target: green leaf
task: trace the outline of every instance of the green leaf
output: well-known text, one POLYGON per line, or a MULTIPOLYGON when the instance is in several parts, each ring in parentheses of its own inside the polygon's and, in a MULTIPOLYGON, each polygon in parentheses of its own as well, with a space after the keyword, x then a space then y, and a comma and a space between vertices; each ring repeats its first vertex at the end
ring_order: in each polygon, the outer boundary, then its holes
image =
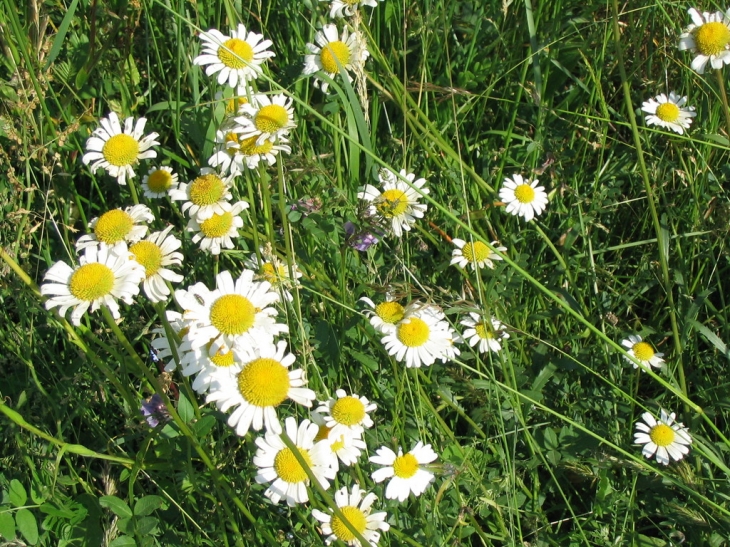
POLYGON ((192 429, 198 438, 202 438, 206 436, 210 431, 217 421, 216 417, 212 415, 203 416, 200 420, 192 424, 192 429))
POLYGON ((109 543, 109 547, 136 547, 136 543, 133 537, 127 536, 121 536, 109 543))
POLYGON ((0 537, 1 537, 11 542, 15 537, 15 523, 13 517, 8 511, 4 513, 0 513, 0 537))
POLYGON ((117 519, 117 528, 123 533, 132 536, 135 534, 135 530, 136 520, 133 516, 129 518, 117 519))
POLYGON ((191 403, 185 396, 184 394, 180 393, 178 403, 178 407, 177 409, 180 416, 185 423, 189 423, 195 416, 193 405, 191 403))
POLYGON ((76 8, 78 4, 78 0, 72 0, 71 4, 66 8, 66 12, 54 38, 52 47, 46 59, 44 70, 47 70, 56 58, 60 52, 70 25, 73 20, 76 8))
POLYGON ((20 509, 16 514, 15 518, 18 529, 29 545, 35 545, 38 541, 39 537, 37 521, 34 515, 27 509, 20 509))
POLYGON ((143 517, 136 522, 136 528, 137 534, 141 536, 145 536, 149 534, 156 528, 158 523, 158 519, 154 517, 143 517))
POLYGON ((134 510, 134 515, 138 517, 150 515, 152 513, 163 505, 164 501, 160 496, 153 495, 149 495, 140 499, 135 503, 134 510))
POLYGON ((115 496, 102 496, 99 500, 100 505, 112 511, 116 515, 121 518, 130 518, 134 515, 126 502, 115 496))
POLYGON ((10 483, 9 495, 9 499, 11 504, 16 507, 20 507, 25 505, 27 500, 27 493, 23 485, 17 479, 13 479, 10 483))

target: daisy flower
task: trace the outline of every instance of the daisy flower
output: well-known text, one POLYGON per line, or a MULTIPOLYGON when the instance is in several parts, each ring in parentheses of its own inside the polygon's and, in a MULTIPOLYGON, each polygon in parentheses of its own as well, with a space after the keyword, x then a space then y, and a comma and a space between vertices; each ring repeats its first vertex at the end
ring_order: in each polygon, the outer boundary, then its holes
POLYGON ((654 455, 658 463, 668 465, 671 459, 679 462, 689 451, 689 445, 693 442, 687 429, 683 424, 675 421, 675 413, 668 414, 664 409, 660 409, 660 417, 658 421, 650 412, 645 412, 642 416, 644 422, 637 422, 634 443, 644 445, 642 452, 645 457, 650 458, 654 455))
MULTIPOLYGON (((386 521, 387 516, 386 512, 371 513, 372 505, 378 498, 372 493, 365 494, 356 483, 349 494, 347 487, 343 487, 335 493, 335 502, 345 520, 367 541, 370 546, 376 546, 380 538, 380 531, 386 531, 391 527, 386 521)), ((361 547, 361 543, 347 526, 341 517, 313 509, 312 516, 322 523, 322 534, 326 536, 325 541, 327 545, 339 540, 349 546, 361 547)))
POLYGON ((538 185, 539 181, 536 179, 531 181, 523 178, 521 175, 514 175, 511 179, 507 176, 499 193, 499 198, 507 204, 506 211, 517 216, 523 216, 527 222, 541 214, 548 204, 548 199, 544 187, 538 185))
MULTIPOLYGON (((362 66, 369 55, 368 51, 360 33, 356 32, 351 33, 346 26, 340 38, 336 24, 328 24, 315 34, 315 44, 308 43, 306 47, 310 54, 305 55, 303 75, 313 74, 322 71, 333 77, 339 73, 339 64, 342 68, 349 81, 353 81, 348 71, 355 71, 362 70, 362 66)), ((326 94, 329 84, 315 77, 315 86, 320 88, 326 94)))
POLYGON ((174 173, 171 167, 165 166, 153 167, 149 170, 148 174, 143 177, 142 184, 142 188, 144 191, 144 196, 148 198, 162 198, 168 195, 170 191, 177 189, 178 185, 178 175, 174 173))
POLYGON ((500 340, 510 338, 509 334, 503 330, 504 326, 500 321, 493 317, 489 321, 476 313, 470 312, 469 314, 471 318, 463 319, 459 324, 468 327, 463 333, 462 337, 472 347, 478 346, 479 353, 485 353, 489 351, 498 352, 501 350, 500 340))
MULTIPOLYGON (((258 484, 271 483, 264 494, 276 505, 283 497, 291 507, 298 503, 306 503, 309 499, 307 489, 309 478, 305 470, 299 462, 291 449, 286 446, 279 434, 270 431, 264 437, 256 438, 257 451, 252 462, 260 469, 255 479, 258 484)), ((318 431, 318 426, 305 418, 298 426, 295 417, 288 417, 285 421, 286 434, 293 443, 322 487, 328 489, 330 480, 334 479, 336 472, 330 463, 332 457, 328 447, 321 443, 313 443, 318 431)))
POLYGON ((624 356, 625 359, 632 364, 635 369, 639 367, 636 362, 638 360, 642 367, 647 369, 651 367, 660 368, 664 362, 663 358, 663 353, 657 353, 650 344, 642 340, 641 335, 629 335, 627 339, 622 340, 621 345, 627 348, 627 354, 635 359, 624 356))
POLYGON ((134 244, 128 249, 133 258, 145 268, 145 278, 143 282, 143 288, 145 293, 152 302, 164 301, 170 295, 170 291, 165 282, 179 283, 183 280, 183 276, 170 270, 165 266, 180 265, 183 259, 182 253, 176 252, 181 246, 181 241, 169 232, 173 229, 172 225, 162 231, 153 233, 144 240, 134 244))
POLYGON ((181 374, 185 377, 196 376, 191 386, 196 392, 202 394, 208 392, 212 384, 224 377, 231 382, 230 370, 236 365, 251 357, 245 348, 235 347, 227 351, 221 348, 216 351, 211 351, 212 343, 209 343, 202 347, 192 349, 191 341, 185 336, 182 341, 181 347, 179 351, 181 374))
POLYGON ((291 150, 285 137, 279 136, 277 144, 267 139, 261 145, 257 144, 258 136, 249 137, 243 140, 233 129, 229 131, 218 131, 216 139, 216 152, 208 160, 209 165, 218 169, 223 173, 228 173, 232 176, 238 175, 246 169, 255 169, 263 160, 270 166, 275 164, 278 152, 290 154, 291 150))
POLYGON ((720 69, 725 64, 730 64, 730 9, 724 14, 718 10, 714 13, 704 12, 700 14, 695 8, 690 8, 688 12, 693 22, 680 37, 679 50, 687 50, 696 55, 691 64, 691 68, 699 74, 703 74, 708 61, 713 69, 720 69))
POLYGON ((226 99, 224 91, 217 91, 214 97, 216 102, 225 102, 225 116, 228 121, 235 116, 242 114, 241 108, 248 103, 249 99, 255 92, 248 84, 239 84, 234 91, 232 96, 226 99))
MULTIPOLYGON (((457 264, 460 268, 466 268, 469 264, 474 271, 485 266, 491 269, 495 267, 493 260, 503 260, 493 251, 487 245, 480 241, 468 242, 461 239, 455 238, 451 241, 456 247, 453 251, 452 256, 451 265, 457 264)), ((508 249, 502 246, 498 246, 498 242, 494 241, 491 244, 497 251, 504 252, 508 249)))
POLYGON ((241 212, 249 207, 248 203, 240 201, 232 205, 228 203, 221 204, 220 211, 215 213, 210 217, 202 221, 195 217, 191 217, 185 230, 196 233, 192 239, 193 243, 199 243, 201 250, 208 251, 213 255, 219 255, 222 248, 231 249, 235 247, 231 238, 238 238, 239 234, 237 229, 243 227, 243 219, 239 216, 241 212))
POLYGON ((61 261, 55 263, 44 276, 45 283, 40 288, 41 295, 51 297, 44 303, 47 310, 59 306, 59 315, 65 316, 69 308, 74 308, 71 317, 72 324, 78 326, 82 315, 90 308, 93 312, 102 305, 107 306, 115 319, 120 319, 119 306, 116 300, 120 299, 128 304, 133 304, 133 297, 139 293, 139 285, 145 277, 144 267, 130 259, 126 244, 123 243, 113 249, 104 244, 85 248, 85 254, 80 257, 79 266, 73 268, 61 261))
POLYGON ((110 112, 107 118, 100 119, 100 127, 96 129, 86 143, 86 152, 81 161, 87 165, 91 163, 90 170, 94 172, 101 168, 105 169, 111 177, 116 177, 119 185, 126 185, 126 180, 135 177, 134 167, 141 159, 148 159, 155 158, 158 154, 150 148, 160 144, 157 140, 158 134, 154 133, 144 136, 145 118, 140 118, 135 125, 133 116, 125 119, 123 131, 120 125, 119 119, 116 113, 110 112))
POLYGON ((354 394, 348 395, 346 391, 342 389, 337 389, 336 394, 337 398, 331 398, 326 401, 320 402, 320 406, 316 410, 317 413, 321 414, 324 421, 325 426, 333 430, 335 434, 342 430, 348 430, 357 435, 361 435, 365 428, 370 428, 374 425, 369 413, 377 409, 377 405, 369 402, 367 398, 358 396, 354 394))
POLYGON ((439 317, 428 305, 411 312, 406 312, 405 318, 396 325, 395 329, 387 333, 385 337, 381 340, 387 352, 400 362, 405 361, 407 368, 431 365, 438 359, 444 362, 457 356, 460 352, 453 344, 460 339, 447 322, 439 317))
POLYGON ((143 238, 147 232, 148 228, 147 224, 155 220, 152 212, 147 206, 139 204, 128 207, 124 210, 120 208, 111 210, 98 217, 92 219, 88 227, 93 232, 79 238, 76 243, 77 251, 103 243, 111 247, 119 245, 126 246, 126 244, 135 242, 143 238))
POLYGON ((647 124, 652 125, 657 125, 664 128, 669 129, 679 134, 683 134, 685 129, 688 129, 693 119, 696 115, 694 106, 684 107, 687 101, 687 97, 681 97, 674 92, 670 92, 669 96, 661 94, 643 103, 642 110, 648 114, 645 118, 647 124))
POLYGON ((293 301, 293 296, 287 287, 299 286, 298 279, 302 277, 303 273, 297 269, 296 265, 292 265, 292 269, 294 274, 294 282, 289 278, 289 266, 274 254, 270 244, 260 249, 261 259, 261 264, 255 252, 249 258, 244 260, 244 266, 257 272, 255 279, 268 281, 274 290, 278 291, 289 302, 293 301))
POLYGON ((405 315, 405 309, 399 302, 387 300, 376 305, 369 297, 362 297, 358 299, 368 305, 371 309, 363 312, 369 319, 370 323, 375 329, 381 333, 386 334, 394 331, 397 323, 401 321, 405 315))
POLYGON ((359 6, 366 6, 377 7, 377 0, 319 0, 322 1, 331 1, 330 18, 334 19, 337 18, 342 18, 346 16, 353 16, 356 12, 359 6))
POLYGON ((197 283, 186 290, 181 289, 175 290, 175 298, 181 308, 185 310, 184 317, 190 329, 187 335, 191 343, 191 349, 199 348, 213 341, 211 353, 223 348, 226 353, 234 346, 243 347, 255 347, 273 343, 274 337, 282 333, 288 332, 288 325, 276 323, 277 310, 269 306, 279 300, 278 294, 270 289, 270 283, 253 281, 254 271, 244 269, 239 278, 234 281, 229 271, 220 272, 216 277, 216 289, 211 291, 203 283, 197 283))
POLYGON ((215 401, 220 411, 224 412, 235 406, 239 407, 230 415, 227 423, 240 436, 244 436, 251 427, 255 430, 261 430, 265 426, 267 430, 280 435, 282 429, 275 409, 288 398, 306 407, 311 407, 316 395, 313 390, 306 388, 306 377, 303 369, 289 370, 295 359, 294 355, 286 352, 287 341, 280 340, 276 345, 268 344, 253 348, 253 354, 248 362, 230 367, 228 373, 217 377, 213 382, 206 402, 215 401))
POLYGON ((232 182, 232 176, 221 178, 214 169, 202 168, 199 176, 189 183, 183 183, 177 188, 170 191, 170 199, 174 201, 184 201, 182 208, 183 213, 187 212, 190 218, 195 218, 200 222, 212 217, 216 213, 221 214, 225 212, 224 207, 232 198, 230 190, 232 182))
POLYGON ((358 198, 370 202, 368 214, 372 216, 380 216, 390 223, 393 232, 396 237, 401 237, 404 230, 408 231, 418 218, 423 218, 428 206, 417 202, 421 194, 429 194, 429 189, 424 187, 427 181, 423 178, 415 179, 415 174, 406 174, 406 170, 400 170, 400 179, 391 171, 387 169, 382 169, 379 175, 383 190, 382 194, 377 188, 369 184, 364 187, 363 191, 358 194, 358 198), (401 180, 402 177, 408 181, 401 180))
POLYGON ((413 449, 404 455, 400 447, 397 455, 388 447, 382 447, 376 451, 376 455, 369 458, 372 463, 384 466, 373 473, 372 478, 374 482, 379 483, 390 478, 385 495, 386 499, 397 499, 401 502, 405 501, 411 492, 416 496, 421 495, 434 478, 434 474, 420 466, 430 463, 437 459, 437 455, 432 449, 430 444, 426 445, 419 441, 413 449))
POLYGON ((252 97, 252 101, 242 105, 240 110, 243 115, 235 118, 238 127, 236 131, 239 141, 244 141, 251 137, 257 137, 255 142, 256 146, 261 146, 266 140, 277 142, 278 138, 287 136, 291 129, 296 127, 292 103, 293 99, 283 94, 269 96, 265 94, 257 94, 252 97))
POLYGON ((335 431, 325 425, 323 416, 317 412, 312 412, 311 416, 313 422, 319 426, 319 430, 314 442, 322 442, 328 446, 332 454, 331 465, 338 472, 340 460, 346 466, 350 466, 354 464, 358 461, 363 450, 367 450, 367 445, 360 437, 349 430, 343 430, 335 431))
POLYGON ((208 76, 218 73, 217 81, 220 86, 226 83, 232 88, 236 88, 239 83, 244 84, 249 81, 258 78, 262 73, 261 65, 267 59, 276 55, 267 49, 272 45, 272 41, 263 39, 263 35, 252 32, 247 32, 244 24, 239 24, 236 30, 231 31, 230 36, 223 35, 219 30, 212 29, 199 35, 203 43, 201 54, 193 60, 194 65, 207 66, 205 71, 208 76))
MULTIPOLYGON (((151 341, 150 345, 159 360, 163 362, 167 361, 164 368, 164 372, 171 372, 175 370, 177 366, 172 349, 172 344, 163 325, 152 330, 152 332, 158 336, 151 341)), ((178 344, 173 340, 178 357, 182 360, 184 353, 182 347, 184 343, 184 337, 188 330, 182 315, 178 312, 171 310, 166 310, 165 315, 171 329, 179 338, 183 339, 182 343, 178 344)))

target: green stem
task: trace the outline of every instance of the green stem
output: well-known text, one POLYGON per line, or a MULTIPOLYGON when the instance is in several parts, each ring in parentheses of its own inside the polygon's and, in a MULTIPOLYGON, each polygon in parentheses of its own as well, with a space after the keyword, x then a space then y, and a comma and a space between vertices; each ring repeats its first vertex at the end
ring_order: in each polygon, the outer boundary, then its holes
POLYGON ((723 111, 726 123, 726 130, 728 131, 728 135, 730 138, 730 105, 728 104, 728 100, 725 83, 722 71, 722 69, 715 69, 715 73, 717 78, 720 94, 723 106, 723 111))

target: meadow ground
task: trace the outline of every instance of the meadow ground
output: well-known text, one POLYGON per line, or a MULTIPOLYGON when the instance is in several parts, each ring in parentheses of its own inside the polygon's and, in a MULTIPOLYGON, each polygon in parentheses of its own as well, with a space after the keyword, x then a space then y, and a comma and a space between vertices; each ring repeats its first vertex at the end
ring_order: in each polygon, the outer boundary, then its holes
POLYGON ((0 546, 308 546, 365 542, 396 546, 727 546, 730 541, 729 339, 730 113, 725 88, 730 68, 730 5, 673 2, 357 0, 111 0, 1 0, 0 19, 0 437, 0 546))

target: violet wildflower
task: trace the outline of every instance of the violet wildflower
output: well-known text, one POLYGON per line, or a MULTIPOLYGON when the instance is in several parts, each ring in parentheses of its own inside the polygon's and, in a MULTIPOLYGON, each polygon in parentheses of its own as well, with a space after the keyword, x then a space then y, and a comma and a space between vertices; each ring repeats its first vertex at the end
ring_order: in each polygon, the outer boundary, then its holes
POLYGON ((157 427, 161 422, 164 423, 169 421, 170 417, 169 413, 160 395, 155 393, 150 399, 142 400, 141 412, 145 416, 148 423, 151 428, 157 427))
POLYGON ((360 231, 356 225, 349 221, 348 221, 343 225, 346 235, 346 241, 349 246, 359 251, 365 252, 373 245, 377 244, 379 241, 378 235, 366 230, 360 231))

